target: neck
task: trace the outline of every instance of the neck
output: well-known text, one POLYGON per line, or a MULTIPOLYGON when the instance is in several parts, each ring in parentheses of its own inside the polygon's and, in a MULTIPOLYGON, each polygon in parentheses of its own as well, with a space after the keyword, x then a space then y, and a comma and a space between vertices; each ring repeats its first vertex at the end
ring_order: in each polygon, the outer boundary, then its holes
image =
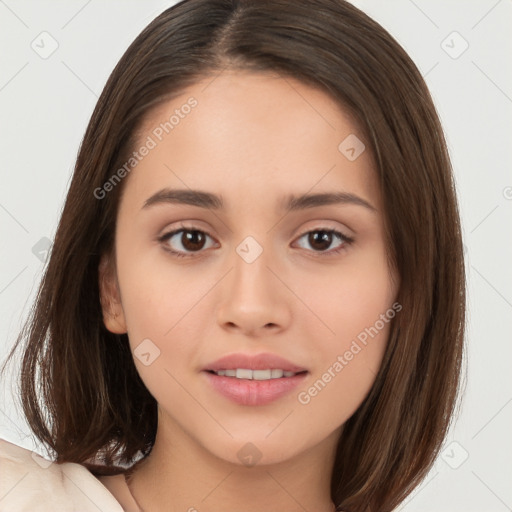
POLYGON ((339 433, 335 432, 320 445, 287 460, 273 464, 248 466, 229 462, 213 455, 180 429, 163 427, 160 423, 152 452, 140 462, 128 478, 129 489, 142 511, 179 511, 196 512, 200 510, 211 512, 224 512, 228 510, 243 510, 247 512, 259 512, 263 510, 289 512, 303 512, 308 509, 317 512, 333 512, 335 508, 330 497, 330 484, 335 448, 339 433))

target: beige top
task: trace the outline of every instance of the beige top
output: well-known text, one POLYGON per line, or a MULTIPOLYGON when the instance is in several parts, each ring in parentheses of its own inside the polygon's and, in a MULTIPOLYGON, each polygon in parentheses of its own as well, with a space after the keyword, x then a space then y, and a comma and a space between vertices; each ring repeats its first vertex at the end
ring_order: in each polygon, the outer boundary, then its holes
POLYGON ((86 467, 76 463, 57 464, 40 456, 36 453, 0 438, 0 512, 130 512, 139 512, 139 509, 128 488, 123 474, 112 476, 95 477, 86 467))

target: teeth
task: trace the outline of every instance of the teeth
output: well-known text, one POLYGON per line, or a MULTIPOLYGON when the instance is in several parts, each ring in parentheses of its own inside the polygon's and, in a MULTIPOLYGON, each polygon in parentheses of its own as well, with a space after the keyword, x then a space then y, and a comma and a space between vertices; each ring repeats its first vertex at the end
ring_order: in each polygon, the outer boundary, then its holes
POLYGON ((252 379, 253 377, 253 371, 249 369, 236 369, 236 378, 241 379, 252 379))
POLYGON ((253 370, 252 373, 252 378, 255 380, 268 380, 271 378, 271 374, 272 370, 268 369, 270 370, 253 370))
POLYGON ((258 370, 244 369, 239 368, 235 369, 231 369, 219 370, 214 373, 220 376, 234 377, 239 379, 260 380, 267 380, 280 378, 285 377, 291 377, 295 375, 295 372, 289 371, 285 371, 281 369, 272 369, 258 370))

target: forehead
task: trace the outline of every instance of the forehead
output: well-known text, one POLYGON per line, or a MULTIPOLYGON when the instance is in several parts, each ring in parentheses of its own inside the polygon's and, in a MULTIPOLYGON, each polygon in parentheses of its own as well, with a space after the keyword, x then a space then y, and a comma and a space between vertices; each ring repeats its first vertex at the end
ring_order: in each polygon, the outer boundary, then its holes
POLYGON ((325 189, 347 190, 372 199, 374 204, 379 201, 372 156, 366 149, 353 160, 353 152, 346 154, 347 146, 354 146, 357 152, 362 150, 365 138, 356 122, 341 106, 322 90, 290 78, 275 74, 226 71, 220 74, 203 78, 172 99, 160 105, 146 116, 139 132, 135 150, 151 141, 152 148, 137 164, 130 176, 131 187, 146 196, 164 186, 212 190, 228 198, 235 191, 266 198, 274 194, 281 196, 325 189))

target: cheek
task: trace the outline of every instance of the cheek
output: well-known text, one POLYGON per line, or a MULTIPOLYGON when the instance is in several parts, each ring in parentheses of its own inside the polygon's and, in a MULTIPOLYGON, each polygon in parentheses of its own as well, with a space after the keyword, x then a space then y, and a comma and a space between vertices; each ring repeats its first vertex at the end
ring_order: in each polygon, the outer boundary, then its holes
POLYGON ((189 313, 194 314, 193 307, 208 290, 209 283, 207 278, 200 280, 196 279, 177 265, 172 264, 160 248, 138 248, 130 243, 128 236, 124 239, 120 237, 118 244, 118 279, 120 283, 122 304, 129 336, 133 339, 133 344, 141 337, 154 338, 158 340, 163 340, 171 337, 173 331, 189 313))
POLYGON ((344 350, 350 345, 351 341, 359 336, 364 339, 365 330, 373 326, 378 322, 378 328, 386 338, 387 332, 380 319, 392 305, 395 294, 395 288, 389 270, 383 246, 378 244, 373 250, 358 251, 350 254, 338 264, 326 267, 322 270, 304 274, 297 279, 301 286, 298 290, 313 314, 308 316, 310 327, 315 323, 323 341, 321 345, 329 352, 344 350))
MULTIPOLYGON (((350 350, 358 355, 358 359, 367 363, 381 359, 389 332, 390 312, 393 300, 393 292, 387 272, 387 268, 383 266, 380 271, 374 266, 373 270, 363 271, 355 271, 345 279, 345 285, 337 293, 332 302, 337 304, 338 314, 333 315, 332 322, 336 333, 334 346, 340 353, 350 350), (363 348, 360 352, 357 348, 358 344, 363 348)), ((347 353, 348 358, 352 357, 347 353)))

